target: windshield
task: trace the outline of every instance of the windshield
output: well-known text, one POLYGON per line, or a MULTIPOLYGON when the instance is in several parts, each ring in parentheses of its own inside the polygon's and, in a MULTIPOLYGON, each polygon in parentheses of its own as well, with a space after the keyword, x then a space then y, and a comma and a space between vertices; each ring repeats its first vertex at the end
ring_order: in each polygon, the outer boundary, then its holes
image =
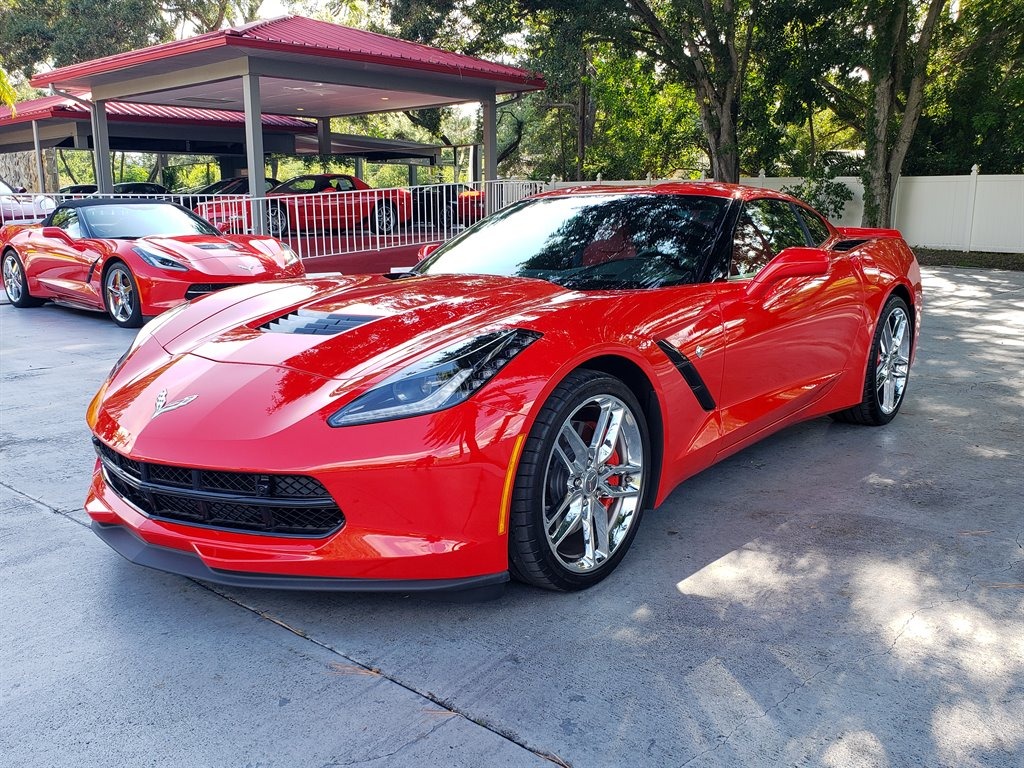
POLYGON ((629 193, 617 195, 577 195, 526 200, 487 218, 433 253, 415 269, 418 274, 479 274, 539 278, 570 288, 583 290, 652 288, 698 282, 719 240, 731 199, 709 196, 629 193))
POLYGON ((153 236, 220 235, 219 231, 199 217, 176 206, 163 203, 146 204, 85 206, 79 209, 79 215, 85 222, 94 237, 114 239, 134 239, 153 236))
POLYGON ((237 180, 233 178, 226 178, 228 179, 223 179, 197 190, 196 194, 213 194, 222 190, 235 182, 237 180))

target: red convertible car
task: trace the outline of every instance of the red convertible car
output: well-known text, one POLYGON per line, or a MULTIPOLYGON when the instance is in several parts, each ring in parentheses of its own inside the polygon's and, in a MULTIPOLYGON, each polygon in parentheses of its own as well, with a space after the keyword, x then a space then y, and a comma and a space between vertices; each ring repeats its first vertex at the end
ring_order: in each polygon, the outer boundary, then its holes
MULTIPOLYGON (((409 220, 412 210, 410 193, 403 189, 373 189, 357 177, 338 174, 296 176, 267 192, 266 211, 268 232, 276 238, 299 232, 325 232, 365 227, 386 235, 409 220)), ((250 204, 246 199, 206 201, 195 207, 195 211, 225 231, 244 231, 251 228, 250 204)))
POLYGON ((275 588, 498 591, 509 576, 559 591, 587 588, 607 576, 626 555, 645 510, 657 506, 683 480, 782 427, 823 414, 859 424, 884 425, 898 413, 905 395, 922 312, 921 280, 915 257, 896 230, 836 229, 806 205, 778 193, 710 182, 627 189, 589 188, 538 196, 491 215, 434 251, 410 272, 378 276, 343 276, 234 288, 162 317, 143 329, 87 410, 98 456, 86 506, 98 536, 135 563, 214 582, 275 588))
POLYGON ((4 286, 10 302, 17 307, 37 306, 48 300, 81 308, 108 312, 115 323, 124 327, 140 327, 146 317, 157 315, 190 299, 231 285, 304 276, 304 267, 296 254, 288 247, 269 237, 223 236, 207 222, 182 207, 166 202, 87 199, 60 204, 39 226, 11 225, 0 229, 0 255, 4 286))

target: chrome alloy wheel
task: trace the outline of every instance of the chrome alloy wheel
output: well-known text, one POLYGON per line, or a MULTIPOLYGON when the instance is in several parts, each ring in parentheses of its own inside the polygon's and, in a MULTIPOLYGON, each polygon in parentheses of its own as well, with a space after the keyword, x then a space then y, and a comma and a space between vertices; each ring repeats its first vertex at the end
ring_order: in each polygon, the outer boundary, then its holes
POLYGON ((629 532, 638 515, 643 487, 644 459, 643 437, 634 415, 623 401, 614 396, 605 394, 596 396, 578 406, 560 428, 545 469, 543 521, 548 545, 560 563, 568 570, 579 573, 591 572, 599 568, 614 554, 629 532))
POLYGON ((16 304, 21 301, 25 288, 24 282, 25 278, 20 264, 14 254, 9 252, 4 258, 2 267, 4 287, 10 301, 16 304))
POLYGON ((394 228, 396 224, 396 214, 393 205, 387 202, 382 202, 377 205, 374 214, 374 227, 377 232, 386 233, 390 233, 394 228))
POLYGON ((115 321, 122 324, 126 323, 133 317, 135 302, 135 293, 132 280, 125 270, 119 267, 115 267, 108 272, 105 282, 105 289, 108 309, 115 321))
POLYGON ((908 316, 902 307, 894 307, 887 317, 879 341, 876 368, 876 394, 880 410, 887 415, 893 413, 899 405, 908 379, 910 359, 910 325, 908 316))

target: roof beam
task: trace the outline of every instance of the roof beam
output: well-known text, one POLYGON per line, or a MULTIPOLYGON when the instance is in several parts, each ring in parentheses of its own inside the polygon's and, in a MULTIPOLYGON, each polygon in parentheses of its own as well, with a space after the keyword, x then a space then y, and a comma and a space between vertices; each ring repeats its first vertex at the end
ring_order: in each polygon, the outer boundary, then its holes
POLYGON ((243 56, 233 59, 174 71, 166 73, 121 80, 105 84, 95 84, 92 89, 92 100, 115 100, 212 82, 221 81, 242 76, 248 73, 247 62, 243 56))
POLYGON ((449 82, 433 77, 417 76, 399 67, 386 68, 352 62, 343 62, 330 67, 319 64, 314 67, 307 63, 301 63, 277 59, 252 57, 248 60, 250 73, 270 78, 327 83, 396 91, 404 91, 467 101, 481 101, 489 95, 493 96, 494 88, 483 84, 478 85, 453 79, 449 82))

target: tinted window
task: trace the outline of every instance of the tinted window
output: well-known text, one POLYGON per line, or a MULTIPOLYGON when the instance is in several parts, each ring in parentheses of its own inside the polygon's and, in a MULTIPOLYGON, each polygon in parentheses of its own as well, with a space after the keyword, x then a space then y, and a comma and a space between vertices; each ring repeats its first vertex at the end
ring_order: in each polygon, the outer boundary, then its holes
POLYGON ((808 245, 805 234, 796 213, 787 201, 773 199, 751 201, 747 204, 746 209, 752 220, 768 241, 775 254, 788 247, 808 245))
POLYGON ((580 195, 526 200, 481 221, 433 253, 416 270, 426 274, 486 274, 544 279, 573 289, 627 289, 648 288, 697 282, 719 240, 730 202, 727 198, 690 195, 580 195))
POLYGON ((284 183, 275 189, 275 191, 285 193, 306 193, 313 192, 317 186, 317 179, 314 177, 299 177, 284 183))
POLYGON ((93 235, 99 238, 132 239, 151 236, 218 235, 218 231, 200 217, 170 204, 153 203, 151 204, 101 205, 83 207, 77 210, 93 235))
POLYGON ((71 209, 56 209, 52 215, 50 221, 50 226, 64 228, 68 220, 71 213, 71 209))
POLYGON ((333 177, 328 182, 328 188, 332 188, 337 191, 352 191, 355 187, 350 179, 343 177, 333 177))
POLYGON ((83 237, 77 212, 73 210, 69 210, 68 215, 65 221, 61 226, 71 238, 79 238, 83 237))
POLYGON ((810 233, 815 245, 819 246, 829 239, 831 233, 825 221, 814 212, 803 208, 799 208, 800 213, 810 233))
POLYGON ((731 277, 750 277, 762 269, 774 255, 771 245, 762 230, 755 223, 748 210, 744 210, 738 220, 735 234, 732 258, 729 273, 731 277))

